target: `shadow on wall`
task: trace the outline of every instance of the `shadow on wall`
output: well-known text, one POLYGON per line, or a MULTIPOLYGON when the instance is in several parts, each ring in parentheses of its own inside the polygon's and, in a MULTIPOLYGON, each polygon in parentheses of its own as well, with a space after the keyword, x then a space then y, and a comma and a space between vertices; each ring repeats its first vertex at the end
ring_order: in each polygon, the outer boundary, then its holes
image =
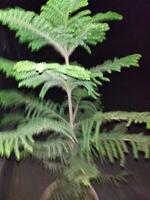
MULTIPOLYGON (((0 170, 1 174, 0 181, 0 200, 39 200, 42 193, 46 187, 52 181, 52 177, 48 173, 43 167, 33 160, 28 160, 18 163, 14 161, 8 161, 0 160, 0 170)), ((127 164, 127 170, 132 172, 132 176, 129 177, 128 184, 123 184, 117 187, 117 188, 113 186, 109 185, 105 185, 101 186, 97 184, 95 186, 101 200, 116 200, 149 200, 150 194, 150 184, 149 179, 150 175, 149 164, 150 161, 146 161, 142 158, 138 161, 134 161, 129 158, 127 164)), ((112 166, 106 163, 104 172, 105 171, 110 174, 114 173, 120 170, 117 165, 112 166)))

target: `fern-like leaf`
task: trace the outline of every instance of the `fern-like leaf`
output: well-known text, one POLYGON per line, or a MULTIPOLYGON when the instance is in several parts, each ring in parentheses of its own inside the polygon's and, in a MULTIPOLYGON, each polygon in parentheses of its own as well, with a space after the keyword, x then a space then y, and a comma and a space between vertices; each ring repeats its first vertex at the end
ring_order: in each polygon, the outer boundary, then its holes
POLYGON ((89 45, 95 45, 104 41, 106 32, 109 30, 108 24, 102 22, 104 18, 115 20, 120 20, 122 16, 114 12, 100 14, 92 17, 90 10, 84 9, 88 4, 88 0, 83 0, 79 1, 77 0, 69 1, 71 0, 66 0, 62 2, 58 0, 48 0, 47 5, 42 6, 40 15, 30 11, 26 11, 20 8, 9 9, 5 10, 0 10, 0 21, 3 25, 7 25, 12 30, 16 31, 16 35, 21 43, 28 42, 32 50, 37 50, 46 45, 52 45, 63 57, 70 56, 77 47, 81 46, 91 53, 89 45), (83 8, 83 10, 79 9, 83 8))
POLYGON ((94 16, 94 21, 102 21, 100 22, 115 20, 122 20, 123 19, 122 15, 121 15, 118 13, 110 11, 109 11, 105 13, 99 13, 94 16))
POLYGON ((44 98, 48 90, 52 88, 53 87, 59 87, 66 91, 69 86, 71 90, 73 90, 77 87, 81 86, 87 89, 89 96, 91 96, 96 99, 99 94, 95 91, 97 90, 97 86, 92 80, 92 73, 84 68, 76 65, 61 65, 57 63, 50 63, 52 64, 44 63, 36 63, 29 61, 19 61, 21 62, 17 62, 14 66, 14 74, 15 78, 19 81, 19 87, 35 88, 43 84, 43 86, 40 93, 40 98, 44 98))
POLYGON ((30 101, 30 98, 26 96, 20 92, 19 92, 15 90, 1 90, 0 93, 0 105, 5 108, 9 108, 17 106, 18 108, 21 105, 25 104, 25 102, 30 101))
POLYGON ((30 120, 29 122, 19 126, 18 127, 16 130, 8 131, 4 131, 0 132, 0 155, 3 156, 9 157, 13 151, 15 153, 17 160, 20 160, 22 148, 23 148, 29 152, 32 153, 33 151, 33 145, 35 141, 33 138, 33 136, 38 135, 44 132, 51 131, 55 131, 53 132, 61 134, 64 136, 69 139, 73 142, 75 141, 75 139, 70 129, 66 124, 59 122, 55 120, 49 120, 42 118, 40 120, 40 118, 37 120, 30 120))
POLYGON ((40 15, 45 18, 48 22, 54 26, 54 27, 65 26, 70 14, 71 14, 88 5, 88 1, 86 0, 79 0, 81 1, 75 0, 71 1, 67 0, 64 0, 63 2, 56 0, 48 0, 46 4, 47 5, 42 6, 41 9, 41 13, 40 15))
POLYGON ((139 54, 134 54, 121 58, 114 58, 114 60, 110 60, 106 61, 102 64, 97 66, 97 67, 91 69, 91 73, 92 72, 98 75, 99 72, 100 74, 100 75, 104 73, 105 72, 110 73, 114 71, 119 72, 120 72, 122 68, 128 68, 132 66, 137 67, 139 66, 139 61, 141 57, 141 55, 139 54))
POLYGON ((90 180, 95 179, 98 175, 99 174, 98 170, 96 166, 93 162, 88 162, 86 159, 78 157, 73 157, 75 158, 72 158, 70 162, 70 166, 65 172, 66 176, 67 176, 76 182, 82 184, 87 187, 88 186, 90 185, 90 180))
POLYGON ((3 127, 8 127, 6 128, 19 124, 17 123, 21 123, 26 120, 25 119, 24 113, 18 112, 15 111, 15 112, 8 113, 3 115, 1 120, 0 121, 0 126, 3 127))
POLYGON ((60 44, 62 42, 58 43, 58 38, 56 42, 56 40, 57 30, 54 30, 46 20, 37 14, 33 12, 24 10, 19 8, 14 9, 0 10, 0 22, 4 25, 8 25, 10 29, 16 31, 16 36, 19 37, 19 41, 22 43, 27 42, 29 42, 29 46, 33 49, 31 50, 37 50, 42 47, 49 44, 56 48, 61 54, 63 54, 63 50, 60 44))
POLYGON ((93 140, 96 148, 99 153, 103 156, 108 158, 110 162, 114 163, 115 159, 120 159, 120 163, 122 167, 123 165, 124 167, 126 154, 128 154, 129 153, 128 144, 130 144, 132 148, 134 158, 136 159, 139 157, 139 153, 142 152, 145 154, 145 158, 150 158, 150 138, 141 134, 135 134, 109 133, 102 133, 100 134, 99 135, 99 140, 97 136, 94 140, 93 140))
POLYGON ((132 122, 133 123, 146 123, 146 124, 150 122, 150 113, 148 112, 123 112, 120 111, 116 112, 105 112, 107 113, 98 112, 94 117, 97 122, 98 120, 103 122, 116 121, 123 121, 127 122, 127 126, 130 126, 132 122))
MULTIPOLYGON (((45 101, 34 97, 34 96, 21 93, 21 92, 14 90, 1 90, 0 93, 0 105, 5 109, 9 109, 13 108, 18 109, 24 106, 25 110, 24 111, 23 117, 24 116, 26 120, 32 119, 36 119, 44 117, 48 118, 63 121, 64 123, 68 123, 67 122, 65 119, 66 115, 65 117, 64 111, 66 108, 67 107, 63 105, 65 104, 59 105, 59 104, 49 100, 45 101)), ((4 116, 5 119, 2 119, 2 121, 10 121, 8 120, 6 115, 6 119, 4 116)), ((12 120, 16 118, 19 120, 17 113, 16 114, 17 116, 13 118, 12 120)), ((23 118, 20 116, 21 117, 20 120, 23 118)), ((11 115, 9 116, 12 118, 11 115)))
POLYGON ((127 179, 129 175, 129 174, 123 171, 121 172, 120 173, 115 175, 111 174, 105 174, 101 172, 99 174, 98 179, 101 184, 107 184, 105 183, 115 184, 116 186, 121 183, 123 182, 127 183, 128 182, 127 179))
POLYGON ((60 138, 49 137, 49 139, 47 141, 43 142, 38 142, 34 145, 33 152, 33 156, 34 156, 39 159, 44 161, 49 160, 54 161, 59 158, 61 160, 64 162, 66 159, 66 157, 64 156, 71 154, 73 150, 74 146, 74 142, 73 144, 72 141, 65 139, 60 137, 60 138))
POLYGON ((15 64, 16 63, 7 59, 1 58, 0 59, 0 71, 1 71, 6 74, 7 77, 13 77, 14 76, 14 72, 13 68, 15 64))
POLYGON ((64 74, 68 76, 82 80, 90 80, 90 75, 91 75, 90 71, 86 70, 85 69, 85 68, 75 65, 63 65, 56 63, 49 63, 51 64, 45 63, 37 63, 30 61, 19 61, 21 62, 17 62, 14 67, 14 71, 19 72, 17 73, 26 72, 30 72, 35 71, 40 73, 40 74, 45 71, 48 70, 62 74, 64 74))

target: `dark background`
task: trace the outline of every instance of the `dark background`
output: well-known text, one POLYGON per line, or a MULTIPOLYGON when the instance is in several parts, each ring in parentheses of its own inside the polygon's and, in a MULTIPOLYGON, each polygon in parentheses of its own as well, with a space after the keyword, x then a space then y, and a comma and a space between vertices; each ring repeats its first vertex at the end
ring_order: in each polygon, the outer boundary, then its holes
MULTIPOLYGON (((120 73, 114 73, 111 77, 111 83, 104 83, 102 88, 100 90, 103 95, 102 99, 105 110, 117 110, 140 111, 150 111, 150 94, 149 90, 150 86, 150 53, 149 49, 150 43, 150 0, 90 0, 90 7, 93 13, 101 11, 104 12, 110 10, 119 12, 124 15, 124 20, 120 22, 112 22, 110 31, 107 35, 107 40, 102 44, 93 49, 93 54, 90 56, 80 49, 79 49, 72 55, 72 60, 77 60, 85 66, 91 67, 101 63, 105 60, 116 56, 119 57, 134 53, 139 53, 143 56, 140 63, 141 68, 135 68, 125 69, 120 73)), ((31 160, 27 160, 19 165, 13 161, 1 161, 2 171, 0 181, 0 200, 37 200, 44 188, 49 182, 49 175, 41 169, 41 167, 31 160)), ((150 185, 149 176, 150 178, 149 166, 149 162, 145 161, 141 158, 139 162, 128 159, 127 165, 127 169, 133 171, 134 176, 129 179, 129 184, 118 188, 96 186, 98 192, 103 200, 136 200, 150 200, 150 195, 149 191, 150 185)), ((49 47, 43 48, 37 53, 31 53, 26 44, 20 46, 15 38, 13 32, 11 32, 5 27, 0 26, 0 56, 1 56, 15 60, 24 59, 32 59, 38 61, 46 60, 62 62, 62 58, 54 51, 49 47)), ((45 3, 45 0, 0 0, 0 8, 19 6, 25 9, 39 11, 41 5, 45 3)), ((5 77, 1 73, 0 78, 0 88, 16 87, 16 83, 12 80, 5 80, 5 77)), ((108 171, 112 171, 112 167, 108 166, 106 167, 108 171)), ((118 170, 118 166, 114 166, 114 171, 118 170)))

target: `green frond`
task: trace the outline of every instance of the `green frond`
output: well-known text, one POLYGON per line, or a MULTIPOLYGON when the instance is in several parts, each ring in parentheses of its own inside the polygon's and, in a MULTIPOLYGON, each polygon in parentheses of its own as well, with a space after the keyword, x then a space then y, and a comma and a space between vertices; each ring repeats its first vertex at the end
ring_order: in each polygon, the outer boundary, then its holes
POLYGON ((99 13, 94 16, 94 21, 101 21, 102 22, 114 20, 118 20, 119 21, 123 19, 123 16, 120 14, 115 12, 109 11, 105 13, 99 13))
POLYGON ((52 64, 44 63, 35 63, 31 61, 20 61, 15 64, 14 69, 14 74, 15 78, 19 81, 19 87, 35 88, 43 84, 43 86, 40 93, 40 98, 44 98, 48 90, 52 88, 53 87, 59 87, 66 91, 68 87, 72 90, 73 90, 77 87, 81 86, 85 88, 88 92, 88 95, 93 97, 94 98, 98 98, 96 97, 100 95, 95 91, 97 90, 97 86, 93 81, 92 75, 90 71, 85 69, 85 68, 75 65, 61 65, 57 63, 50 63, 52 64))
POLYGON ((77 118, 77 119, 81 119, 80 116, 81 114, 83 118, 83 119, 90 118, 88 117, 93 116, 94 113, 97 112, 97 104, 96 106, 94 101, 94 103, 89 101, 83 100, 85 101, 81 101, 78 106, 78 114, 79 114, 77 118))
POLYGON ((90 181, 93 179, 95 179, 98 175, 99 174, 98 170, 96 166, 93 162, 89 162, 83 158, 75 157, 73 157, 70 163, 70 167, 65 171, 66 176, 68 176, 68 177, 76 182, 81 184, 87 187, 88 186, 90 185, 90 181))
POLYGON ((13 68, 15 64, 16 63, 7 59, 1 58, 0 59, 0 71, 1 71, 6 74, 6 77, 13 77, 14 76, 14 72, 13 68))
MULTIPOLYGON (((94 152, 95 154, 95 151, 92 144, 92 139, 93 141, 94 139, 95 143, 94 145, 96 146, 96 148, 100 147, 96 145, 100 144, 95 142, 98 141, 96 142, 98 142, 99 138, 99 137, 101 126, 102 123, 100 122, 96 122, 93 120, 89 118, 85 118, 85 119, 81 121, 81 128, 80 133, 81 131, 81 136, 79 136, 80 145, 79 148, 80 154, 86 158, 88 160, 92 159, 91 158, 91 156, 94 152)), ((103 156, 102 152, 101 154, 101 158, 103 156)))
POLYGON ((48 74, 51 78, 52 77, 49 81, 45 82, 44 85, 43 85, 39 95, 39 97, 43 99, 46 95, 48 91, 49 90, 54 87, 56 87, 60 88, 65 91, 67 91, 67 84, 65 80, 65 77, 61 75, 56 74, 56 76, 54 76, 54 73, 48 72, 48 74))
POLYGON ((121 121, 121 122, 125 121, 127 124, 127 126, 130 126, 132 122, 133 123, 144 123, 148 124, 150 121, 150 113, 148 112, 125 112, 119 111, 117 112, 107 112, 105 113, 99 112, 95 114, 94 119, 97 121, 107 122, 112 121, 121 121))
POLYGON ((89 96, 87 90, 85 88, 81 88, 79 87, 75 89, 74 88, 72 95, 72 97, 75 101, 79 101, 88 97, 89 96))
POLYGON ((72 141, 59 137, 61 138, 56 137, 58 138, 51 136, 53 137, 49 137, 49 139, 43 142, 36 142, 36 143, 33 148, 33 156, 34 156, 39 159, 44 161, 49 160, 54 161, 59 158, 61 160, 64 162, 65 162, 66 158, 66 156, 69 156, 73 150, 74 146, 74 143, 72 141))
POLYGON ((86 0, 79 0, 81 1, 75 0, 71 1, 67 0, 62 1, 54 0, 48 0, 46 4, 45 5, 41 7, 41 13, 40 15, 44 18, 51 24, 55 27, 64 26, 65 26, 70 15, 82 8, 88 5, 88 1, 86 0))
MULTIPOLYGON (((21 92, 14 90, 1 90, 0 93, 0 105, 6 109, 18 109, 22 107, 23 106, 24 107, 24 111, 22 114, 26 120, 32 119, 36 119, 44 117, 48 118, 62 121, 67 124, 65 110, 66 109, 68 105, 63 106, 65 105, 62 103, 61 105, 57 103, 50 100, 45 101, 45 100, 40 99, 31 95, 24 94, 21 92)), ((2 120, 2 121, 9 121, 9 115, 7 120, 7 114, 2 120)), ((14 119, 19 117, 15 116, 14 115, 14 119)), ((14 114, 15 115, 16 114, 17 115, 16 111, 14 114)))
POLYGON ((16 80, 20 82, 19 83, 18 86, 20 87, 33 88, 33 89, 38 87, 39 86, 43 84, 47 81, 49 81, 49 77, 47 73, 45 73, 39 74, 39 73, 35 71, 36 72, 32 71, 34 72, 26 72, 20 73, 22 72, 17 72, 15 75, 16 80))
MULTIPOLYGON (((101 77, 99 77, 101 79, 102 76, 101 73, 103 74, 103 73, 107 72, 108 73, 114 72, 112 71, 120 72, 122 68, 127 68, 132 66, 137 67, 139 66, 139 61, 141 57, 141 55, 139 54, 133 54, 122 58, 114 58, 114 60, 110 60, 106 61, 102 64, 97 66, 97 67, 91 69, 91 71, 96 78, 97 75, 97 78, 99 74, 99 72, 101 77)), ((105 79, 108 80, 109 82, 109 79, 105 79)))
POLYGON ((23 93, 16 90, 1 90, 0 93, 0 105, 5 108, 18 108, 22 106, 25 106, 25 111, 24 115, 26 114, 28 119, 31 115, 34 111, 34 114, 36 109, 36 116, 39 116, 44 117, 44 111, 46 115, 46 113, 51 113, 52 115, 52 112, 56 111, 56 103, 54 106, 54 103, 50 101, 45 102, 40 100, 39 99, 34 97, 31 95, 23 94, 23 93), (40 114, 42 115, 39 115, 40 114))
POLYGON ((71 55, 78 46, 80 46, 87 50, 91 54, 90 45, 95 45, 104 41, 106 33, 109 29, 108 23, 103 23, 103 21, 114 20, 120 20, 122 16, 114 12, 102 13, 96 16, 91 16, 91 11, 85 8, 88 4, 88 0, 66 0, 62 2, 58 0, 48 0, 46 5, 42 6, 40 15, 30 11, 26 11, 20 8, 8 9, 4 10, 0 10, 0 21, 3 25, 7 25, 11 30, 16 31, 16 37, 18 37, 20 42, 23 43, 27 42, 33 51, 38 50, 42 47, 46 45, 50 45, 54 47, 64 58, 71 55))
POLYGON ((49 101, 40 100, 35 98, 34 99, 32 98, 33 99, 28 102, 26 102, 26 106, 25 111, 27 120, 28 119, 38 119, 40 116, 40 118, 45 117, 53 119, 61 120, 65 122, 66 122, 64 118, 63 119, 60 113, 60 107, 57 103, 53 103, 55 102, 49 100, 49 101))
MULTIPOLYGON (((102 109, 101 102, 102 101, 98 98, 93 99, 89 98, 89 94, 87 90, 84 88, 77 87, 74 91, 73 89, 72 97, 73 103, 73 107, 75 112, 74 114, 74 118, 80 121, 81 119, 85 119, 88 118, 94 114, 102 109)), ((99 96, 98 93, 97 96, 99 96)))
MULTIPOLYGON (((57 42, 56 39, 57 35, 60 34, 59 31, 50 26, 50 24, 42 17, 35 13, 30 11, 26 11, 20 8, 13 8, 15 9, 10 8, 12 9, 0 10, 0 22, 4 25, 8 25, 8 27, 12 30, 16 31, 16 37, 18 37, 20 42, 23 43, 28 42, 32 50, 37 50, 46 45, 51 45, 57 49, 61 54, 63 54, 63 50, 60 44, 61 44, 61 40, 57 38, 57 42)), ((63 34, 60 35, 63 37, 63 34)))
POLYGON ((0 132, 0 155, 3 156, 9 157, 10 156, 12 152, 14 152, 17 159, 18 160, 20 160, 22 148, 23 148, 30 153, 34 152, 33 151, 33 145, 35 142, 33 138, 33 136, 38 135, 45 132, 49 131, 53 131, 56 133, 60 134, 65 137, 69 139, 73 142, 75 141, 75 139, 70 129, 70 127, 63 123, 55 120, 50 120, 42 118, 37 119, 39 120, 31 120, 28 122, 19 126, 18 127, 16 130, 8 131, 4 131, 0 132))
POLYGON ((7 127, 7 128, 13 125, 18 125, 16 124, 21 123, 26 120, 25 119, 24 113, 18 112, 15 111, 15 112, 8 113, 3 115, 1 120, 0 121, 0 126, 3 127, 7 127))
POLYGON ((78 46, 80 46, 84 48, 89 53, 91 53, 90 49, 90 45, 96 46, 95 45, 98 43, 102 43, 106 38, 106 33, 109 29, 109 27, 107 23, 93 23, 92 17, 86 16, 87 17, 83 17, 83 19, 78 19, 78 24, 77 22, 72 24, 70 24, 70 28, 74 30, 74 33, 73 38, 70 42, 69 47, 69 55, 71 55, 78 46))
POLYGON ((82 122, 82 127, 83 141, 81 142, 82 150, 85 152, 91 152, 91 148, 92 148, 90 144, 91 142, 91 135, 94 123, 94 121, 90 120, 92 121, 88 120, 86 120, 82 122))
POLYGON ((115 175, 111 174, 105 174, 101 172, 99 172, 99 174, 98 179, 101 184, 103 184, 108 183, 117 185, 123 182, 127 183, 127 178, 129 174, 123 171, 121 172, 120 173, 115 175))
POLYGON ((97 86, 94 82, 93 84, 93 81, 80 80, 74 79, 70 79, 69 81, 68 79, 68 84, 69 84, 72 90, 72 91, 79 87, 85 88, 87 90, 88 94, 88 96, 89 96, 95 99, 100 96, 98 92, 97 91, 97 86))
POLYGON ((88 0, 83 0, 79 1, 77 0, 69 1, 71 0, 66 0, 62 2, 58 0, 49 0, 46 5, 42 6, 40 15, 44 18, 55 28, 60 26, 70 34, 70 40, 66 41, 66 45, 67 55, 71 55, 75 49, 79 46, 81 46, 87 50, 87 51, 91 53, 90 48, 88 45, 95 45, 99 42, 103 42, 105 38, 105 34, 109 29, 109 28, 108 24, 104 23, 99 23, 100 20, 96 20, 96 18, 91 16, 91 11, 84 8, 88 5, 88 0))
POLYGON ((63 65, 56 63, 47 63, 41 62, 43 63, 37 63, 30 61, 19 61, 21 62, 17 62, 14 67, 14 71, 18 72, 19 73, 26 72, 30 72, 35 71, 39 73, 43 73, 44 71, 48 70, 62 74, 64 74, 71 77, 83 80, 90 80, 90 78, 91 72, 82 67, 75 65, 63 65))
POLYGON ((116 159, 120 159, 120 162, 121 166, 124 166, 125 162, 125 158, 126 156, 129 152, 129 148, 128 144, 131 146, 133 153, 134 158, 136 159, 139 157, 139 153, 141 152, 145 154, 145 158, 150 158, 150 138, 141 134, 130 134, 116 133, 111 132, 107 133, 100 133, 99 136, 99 140, 98 137, 93 137, 93 144, 96 148, 96 149, 100 154, 100 155, 108 158, 110 162, 114 163, 116 159))
MULTIPOLYGON (((67 82, 66 78, 67 78, 65 75, 49 71, 46 71, 41 74, 37 73, 37 72, 33 74, 34 73, 26 73, 26 78, 23 77, 23 79, 19 81, 19 87, 32 88, 34 89, 42 85, 43 85, 39 96, 42 98, 44 98, 48 90, 54 87, 59 87, 65 91, 66 91, 67 87, 67 82)), ((20 78, 21 73, 20 75, 18 72, 19 78, 20 78)))
MULTIPOLYGON (((5 108, 8 108, 22 105, 23 104, 24 104, 27 99, 27 97, 20 92, 19 92, 15 90, 0 90, 0 105, 5 108)), ((29 102, 29 99, 28 100, 29 102)))
MULTIPOLYGON (((142 152, 145 154, 145 158, 149 158, 150 156, 150 138, 147 136, 142 135, 144 134, 131 134, 127 133, 125 128, 122 132, 122 127, 116 127, 112 130, 109 132, 104 132, 102 126, 101 126, 103 122, 111 121, 116 120, 121 120, 118 112, 118 116, 116 111, 116 113, 115 113, 116 118, 115 119, 114 114, 112 118, 108 112, 109 120, 106 120, 107 116, 106 118, 99 118, 83 120, 81 124, 81 128, 82 136, 80 140, 80 151, 84 154, 82 155, 86 156, 88 160, 91 156, 92 152, 96 153, 97 157, 99 155, 104 158, 108 158, 110 162, 114 163, 116 159, 120 159, 120 162, 121 166, 124 166, 126 154, 130 153, 129 152, 129 145, 132 147, 134 159, 139 157, 139 153, 142 152)), ((129 114, 128 117, 132 118, 132 120, 135 120, 135 118, 133 119, 133 114, 135 114, 134 116, 137 116, 137 123, 139 123, 139 116, 137 115, 143 115, 140 113, 132 113, 132 115, 129 114)), ((127 112, 125 116, 124 114, 124 120, 123 118, 123 114, 122 117, 122 121, 130 119, 126 118, 127 114, 127 112)), ((143 121, 145 121, 145 118, 143 118, 143 121)), ((104 115, 102 114, 104 116, 105 116, 105 112, 104 115)))

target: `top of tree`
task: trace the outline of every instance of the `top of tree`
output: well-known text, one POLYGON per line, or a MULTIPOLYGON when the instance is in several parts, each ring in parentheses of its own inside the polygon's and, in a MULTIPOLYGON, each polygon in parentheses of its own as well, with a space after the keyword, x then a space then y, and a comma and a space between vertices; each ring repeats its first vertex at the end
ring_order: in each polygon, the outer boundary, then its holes
POLYGON ((122 15, 115 12, 110 11, 105 13, 99 13, 93 16, 91 15, 91 11, 87 8, 88 4, 88 0, 62 0, 64 1, 56 0, 48 0, 46 5, 42 6, 39 14, 37 14, 32 11, 26 11, 20 8, 12 8, 4 10, 0 10, 0 20, 4 25, 8 25, 10 29, 16 31, 16 35, 21 43, 28 42, 30 47, 33 51, 37 51, 42 47, 46 45, 51 45, 66 59, 73 53, 78 46, 81 46, 85 49, 91 54, 90 46, 98 43, 102 43, 105 39, 106 32, 110 29, 107 21, 114 20, 122 20, 122 15))

